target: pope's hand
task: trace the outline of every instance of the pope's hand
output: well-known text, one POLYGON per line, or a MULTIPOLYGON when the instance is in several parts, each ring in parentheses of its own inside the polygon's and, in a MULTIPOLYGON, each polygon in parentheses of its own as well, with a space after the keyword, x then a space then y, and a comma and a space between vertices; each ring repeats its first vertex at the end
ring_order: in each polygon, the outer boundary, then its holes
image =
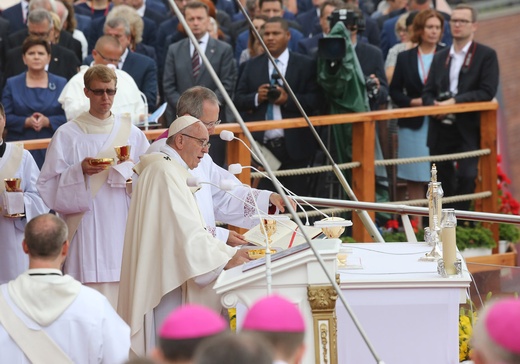
POLYGON ((229 235, 227 241, 227 245, 232 246, 232 247, 244 245, 248 243, 243 235, 240 234, 235 231, 231 230, 229 230, 229 235))
POLYGON ((248 254, 248 251, 245 249, 239 249, 235 254, 228 262, 224 268, 225 269, 229 269, 243 264, 250 261, 248 254))

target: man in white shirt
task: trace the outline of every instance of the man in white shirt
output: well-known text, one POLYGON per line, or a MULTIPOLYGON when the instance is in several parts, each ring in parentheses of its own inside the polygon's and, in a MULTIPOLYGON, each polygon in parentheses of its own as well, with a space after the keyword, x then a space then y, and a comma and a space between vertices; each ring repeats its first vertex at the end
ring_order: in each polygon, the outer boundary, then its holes
MULTIPOLYGON (((232 114, 226 110, 225 99, 219 90, 209 71, 202 61, 202 57, 190 40, 187 38, 170 45, 166 53, 163 78, 164 96, 168 104, 166 115, 168 124, 175 119, 175 115, 181 115, 176 110, 176 105, 181 94, 189 88, 197 85, 206 87, 214 91, 218 98, 221 105, 220 119, 226 122, 232 121, 232 114)), ((188 2, 185 8, 185 18, 187 23, 197 40, 202 53, 206 56, 213 69, 229 95, 233 95, 237 74, 236 63, 233 58, 233 51, 230 45, 222 41, 210 37, 208 30, 210 22, 209 10, 206 4, 198 1, 188 2)), ((225 143, 217 137, 211 137, 212 149, 209 153, 218 165, 225 165, 225 143)))
POLYGON ((125 228, 130 200, 130 193, 126 182, 133 174, 132 168, 149 146, 149 142, 143 132, 133 125, 128 115, 113 115, 111 109, 117 89, 117 77, 114 71, 105 65, 94 65, 87 70, 84 76, 84 94, 90 101, 90 109, 58 129, 51 140, 38 182, 37 187, 47 205, 62 216, 68 224, 71 244, 71 250, 64 267, 66 273, 106 295, 110 302, 116 307, 125 228), (118 162, 114 147, 131 145, 129 161, 118 162), (113 158, 113 164, 100 164, 105 158, 113 158))
MULTIPOLYGON (((436 53, 432 62, 428 79, 423 90, 423 105, 450 105, 469 102, 490 101, 494 98, 497 92, 499 79, 499 66, 496 52, 491 48, 474 41, 474 36, 477 29, 477 11, 470 4, 459 4, 454 8, 450 21, 451 32, 453 37, 453 45, 436 53)), ((440 115, 430 120, 427 143, 430 149, 430 155, 439 155, 472 151, 480 149, 480 112, 468 112, 449 115, 440 115)), ((436 163, 438 172, 438 179, 442 184, 445 197, 462 195, 474 193, 478 171, 478 157, 467 158, 436 163)), ((450 207, 463 210, 469 210, 471 200, 452 203, 450 207)))
POLYGON ((29 269, 14 280, 0 287, 0 342, 2 363, 32 363, 57 362, 86 363, 123 363, 128 357, 130 341, 129 328, 114 311, 105 297, 61 272, 60 268, 67 255, 69 247, 67 226, 61 219, 49 213, 35 218, 26 225, 23 251, 29 255, 29 269))
MULTIPOLYGON (((93 60, 92 65, 101 64, 109 66, 112 65, 116 74, 118 83, 118 91, 115 96, 111 111, 116 115, 126 113, 131 113, 134 123, 138 122, 141 115, 147 115, 148 110, 145 110, 145 104, 141 93, 134 80, 129 74, 122 70, 117 69, 117 65, 124 51, 123 47, 115 37, 106 35, 99 38, 92 53, 93 60)), ((83 77, 90 66, 82 65, 78 73, 68 82, 58 98, 65 112, 68 121, 75 119, 82 113, 88 111, 90 106, 89 101, 84 92, 84 86, 83 77)))

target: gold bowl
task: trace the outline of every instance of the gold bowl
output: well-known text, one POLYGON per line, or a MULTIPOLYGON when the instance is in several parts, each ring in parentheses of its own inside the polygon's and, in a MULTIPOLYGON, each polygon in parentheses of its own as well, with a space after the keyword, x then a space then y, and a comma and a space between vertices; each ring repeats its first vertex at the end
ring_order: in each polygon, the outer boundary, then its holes
POLYGON ((93 166, 103 166, 107 168, 111 165, 113 164, 114 160, 113 158, 96 158, 89 160, 89 164, 93 166))

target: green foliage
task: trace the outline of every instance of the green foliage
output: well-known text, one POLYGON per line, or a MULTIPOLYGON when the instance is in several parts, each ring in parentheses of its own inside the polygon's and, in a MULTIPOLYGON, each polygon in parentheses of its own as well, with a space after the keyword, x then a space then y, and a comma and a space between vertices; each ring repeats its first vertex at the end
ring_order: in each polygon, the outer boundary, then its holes
POLYGON ((340 238, 343 244, 344 243, 354 243, 356 242, 355 239, 354 239, 350 236, 341 236, 340 238))
MULTIPOLYGON (((456 235, 458 249, 461 251, 467 248, 492 248, 496 246, 496 243, 493 238, 491 230, 482 227, 479 223, 473 227, 467 226, 457 226, 456 235)), ((407 241, 405 233, 402 230, 397 232, 383 232, 382 236, 386 242, 405 242, 407 241)), ((422 228, 417 234, 416 232, 417 241, 424 241, 424 231, 422 228)), ((520 229, 514 226, 517 230, 518 235, 517 239, 520 239, 520 229)))
MULTIPOLYGON (((383 232, 382 236, 385 242, 407 242, 407 240, 406 235, 404 231, 400 231, 396 232, 383 232)), ((424 231, 425 230, 421 229, 419 231, 415 233, 417 240, 418 241, 420 242, 424 241, 424 231)))
POLYGON ((496 246, 491 230, 481 226, 482 225, 478 224, 473 227, 457 226, 456 231, 457 248, 461 251, 467 248, 492 248, 496 246))
POLYGON ((505 240, 508 242, 517 243, 520 239, 520 230, 517 225, 501 223, 500 225, 499 223, 499 239, 501 240, 505 240))

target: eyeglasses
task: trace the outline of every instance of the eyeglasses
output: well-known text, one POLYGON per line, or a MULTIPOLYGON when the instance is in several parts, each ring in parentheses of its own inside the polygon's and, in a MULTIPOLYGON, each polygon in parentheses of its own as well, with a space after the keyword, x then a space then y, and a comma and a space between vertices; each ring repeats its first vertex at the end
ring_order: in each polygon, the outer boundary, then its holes
POLYGON ((195 137, 187 134, 181 133, 181 135, 188 137, 192 139, 197 140, 202 148, 206 148, 207 147, 209 149, 211 145, 208 140, 195 137))
POLYGON ((466 25, 472 23, 472 21, 471 20, 463 19, 452 19, 449 21, 451 24, 458 25, 466 25))
POLYGON ((221 122, 221 120, 217 120, 217 121, 210 122, 206 122, 202 121, 202 122, 206 127, 207 128, 211 128, 211 127, 219 125, 221 122))
POLYGON ((102 59, 108 62, 115 63, 120 63, 121 59, 116 59, 105 57, 100 51, 96 49, 97 54, 99 54, 102 59))
POLYGON ((97 96, 101 96, 105 94, 105 93, 109 96, 114 96, 116 93, 117 89, 92 89, 88 88, 93 94, 97 96))
POLYGON ((29 35, 42 38, 47 38, 50 34, 51 30, 50 30, 46 32, 35 32, 29 31, 29 35))

